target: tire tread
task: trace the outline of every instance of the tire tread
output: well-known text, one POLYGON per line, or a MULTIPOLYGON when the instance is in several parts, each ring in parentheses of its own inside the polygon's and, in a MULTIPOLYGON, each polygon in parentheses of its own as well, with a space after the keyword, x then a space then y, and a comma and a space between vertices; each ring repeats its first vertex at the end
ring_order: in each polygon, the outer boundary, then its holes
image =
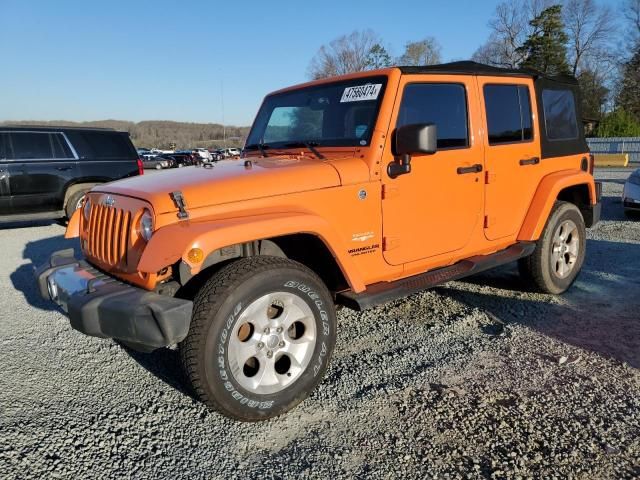
POLYGON ((322 280, 312 271, 302 264, 282 257, 262 256, 256 256, 241 259, 227 265, 220 270, 207 280, 194 299, 194 310, 188 335, 181 343, 179 347, 180 357, 183 368, 197 397, 208 406, 217 411, 224 411, 224 407, 212 396, 208 394, 205 384, 205 374, 199 367, 198 356, 204 348, 209 324, 210 312, 216 311, 226 299, 226 293, 232 291, 249 276, 264 270, 279 268, 295 269, 315 277, 319 284, 324 286, 322 280))

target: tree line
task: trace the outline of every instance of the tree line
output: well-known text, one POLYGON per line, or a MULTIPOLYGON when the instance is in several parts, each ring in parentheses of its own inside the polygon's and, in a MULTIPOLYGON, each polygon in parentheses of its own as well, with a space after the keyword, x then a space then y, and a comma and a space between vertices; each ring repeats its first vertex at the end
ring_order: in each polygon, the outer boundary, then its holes
POLYGON ((206 123, 193 123, 169 121, 147 121, 135 122, 115 120, 103 120, 101 121, 75 122, 69 121, 32 121, 4 122, 14 125, 38 125, 73 126, 107 128, 128 132, 133 142, 136 147, 167 149, 174 145, 178 149, 200 147, 211 148, 234 147, 242 146, 250 128, 248 127, 224 126, 220 124, 206 123))
MULTIPOLYGON (((567 74, 575 76, 581 85, 583 119, 599 126, 590 134, 600 136, 640 136, 640 0, 625 0, 617 10, 603 0, 506 0, 497 6, 488 23, 490 33, 486 41, 476 49, 471 60, 490 65, 507 68, 529 68, 551 75, 567 74)), ((441 46, 435 37, 427 36, 420 40, 407 42, 401 55, 393 57, 381 37, 370 29, 341 36, 321 47, 309 64, 308 75, 313 79, 397 65, 429 65, 441 63, 441 46)))

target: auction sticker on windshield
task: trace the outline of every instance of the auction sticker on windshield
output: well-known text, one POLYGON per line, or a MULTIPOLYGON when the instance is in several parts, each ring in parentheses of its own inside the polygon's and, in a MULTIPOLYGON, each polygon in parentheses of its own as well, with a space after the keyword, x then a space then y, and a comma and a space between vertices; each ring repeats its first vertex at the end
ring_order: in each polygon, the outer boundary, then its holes
POLYGON ((382 86, 382 84, 365 84, 367 85, 356 86, 345 88, 342 96, 340 102, 368 101, 377 99, 382 86))

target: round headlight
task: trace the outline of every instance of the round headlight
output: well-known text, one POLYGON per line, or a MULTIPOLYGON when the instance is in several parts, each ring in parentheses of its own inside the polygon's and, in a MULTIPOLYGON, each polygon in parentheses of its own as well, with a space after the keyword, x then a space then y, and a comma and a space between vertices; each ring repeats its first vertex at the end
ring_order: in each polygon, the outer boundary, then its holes
POLYGON ((153 233, 153 218, 149 210, 144 210, 138 222, 138 226, 137 230, 139 235, 147 242, 150 240, 153 233))
POLYGON ((83 209, 84 219, 88 221, 90 217, 91 207, 91 203, 89 198, 85 197, 84 205, 83 209))

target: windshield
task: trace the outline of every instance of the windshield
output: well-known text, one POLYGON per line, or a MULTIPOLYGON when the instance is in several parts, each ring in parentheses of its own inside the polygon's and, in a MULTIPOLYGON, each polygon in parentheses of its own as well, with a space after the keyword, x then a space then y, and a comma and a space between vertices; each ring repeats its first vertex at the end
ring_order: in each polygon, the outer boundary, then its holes
POLYGON ((356 79, 304 88, 268 96, 259 111, 246 143, 246 149, 295 147, 301 144, 311 144, 317 146, 365 146, 369 144, 387 79, 383 76, 356 79))

